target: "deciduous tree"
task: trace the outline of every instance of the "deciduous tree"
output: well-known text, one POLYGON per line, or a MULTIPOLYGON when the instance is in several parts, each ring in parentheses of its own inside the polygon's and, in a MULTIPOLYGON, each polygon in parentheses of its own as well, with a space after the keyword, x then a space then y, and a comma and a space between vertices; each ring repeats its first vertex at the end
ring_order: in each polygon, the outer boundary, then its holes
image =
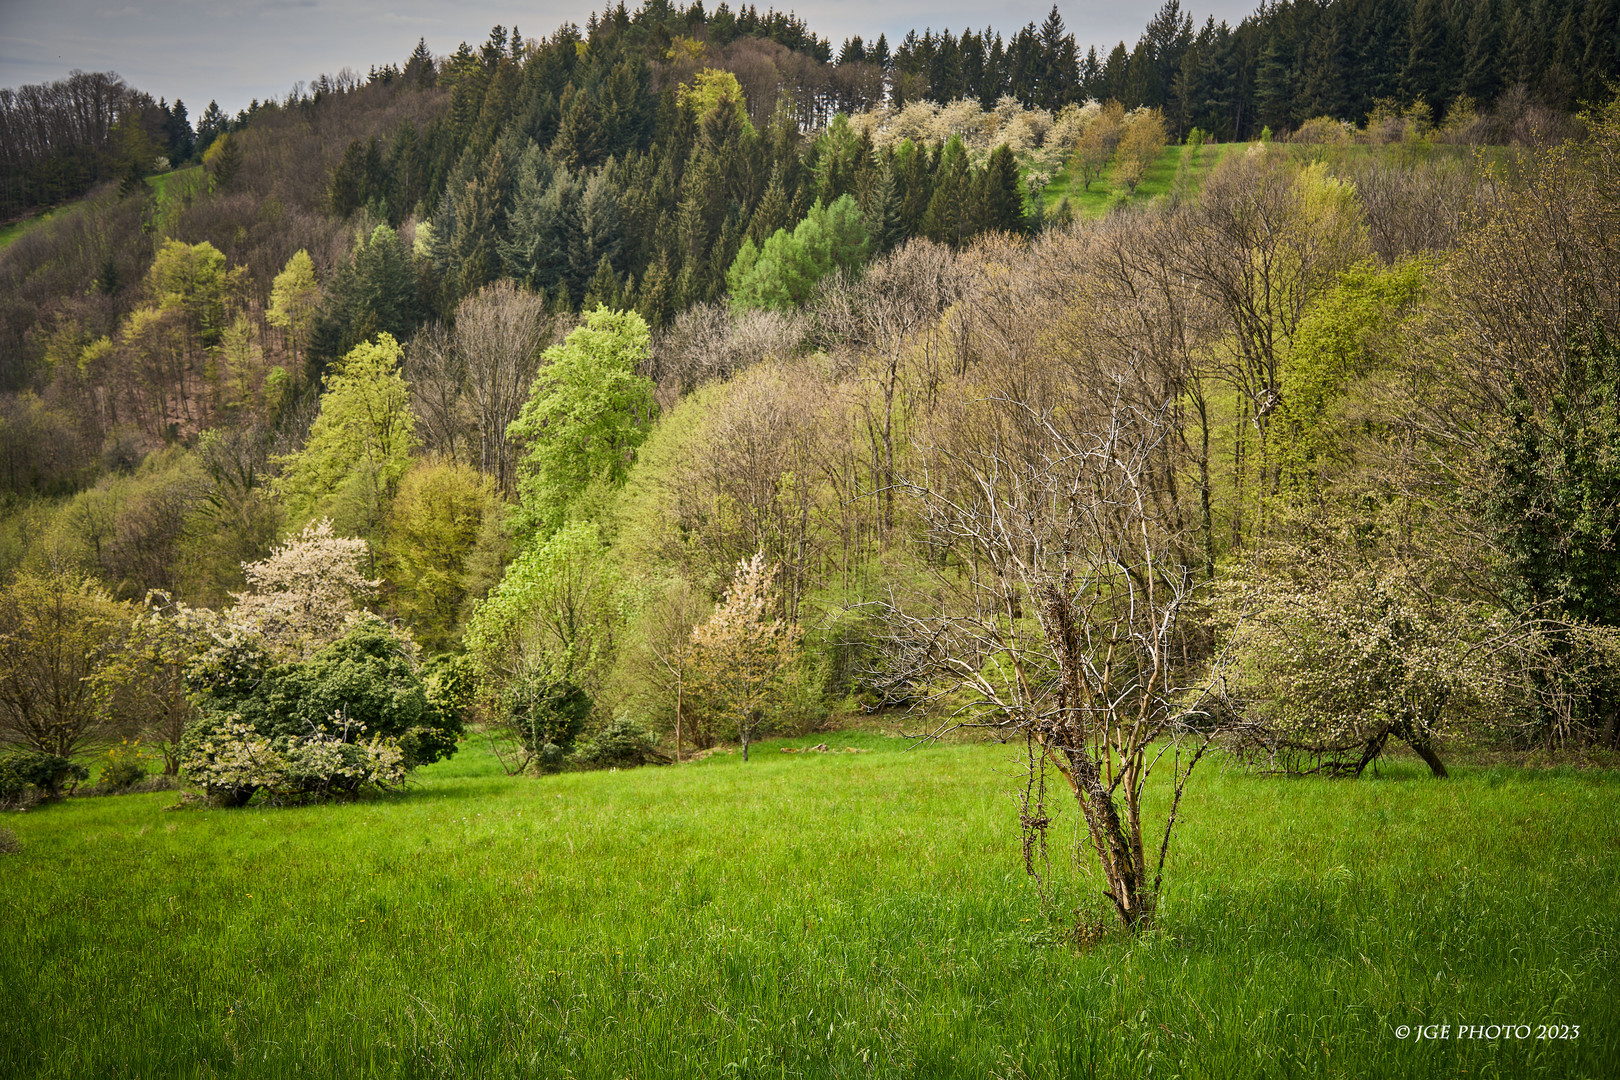
POLYGON ((762 551, 751 558, 740 561, 730 587, 709 618, 691 631, 695 652, 691 662, 690 682, 694 699, 711 724, 726 735, 734 732, 742 745, 744 761, 748 760, 750 741, 782 704, 801 638, 800 627, 781 618, 773 591, 776 567, 767 565, 762 551))

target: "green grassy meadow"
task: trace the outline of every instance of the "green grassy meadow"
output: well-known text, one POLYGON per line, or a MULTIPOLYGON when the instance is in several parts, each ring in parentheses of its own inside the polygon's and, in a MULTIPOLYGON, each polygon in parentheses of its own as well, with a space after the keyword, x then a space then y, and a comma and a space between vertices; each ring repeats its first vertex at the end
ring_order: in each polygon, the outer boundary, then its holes
POLYGON ((74 204, 70 204, 66 207, 59 207, 19 219, 0 226, 0 250, 4 249, 29 230, 64 212, 74 204))
MULTIPOLYGON (((1049 213, 1054 212, 1063 198, 1067 197, 1077 217, 1096 218, 1104 216, 1113 206, 1130 201, 1145 201, 1171 192, 1175 186, 1183 157, 1189 149, 1183 145, 1171 145, 1166 147, 1144 174, 1135 191, 1131 192, 1114 182, 1115 163, 1111 161, 1088 189, 1083 188, 1079 175, 1066 168, 1058 172, 1042 192, 1043 207, 1049 213)), ((1248 144, 1204 144, 1187 166, 1188 191, 1196 191, 1202 180, 1228 152, 1248 144)))
POLYGON ((146 177, 145 182, 153 189, 159 207, 164 206, 175 192, 170 189, 189 190, 206 184, 206 173, 201 165, 189 165, 168 172, 156 174, 146 177))
MULTIPOLYGON (((165 207, 172 193, 169 188, 188 189, 205 182, 203 166, 191 165, 168 172, 155 174, 145 177, 145 183, 154 191, 158 208, 165 207)), ((0 226, 0 250, 4 249, 26 232, 64 214, 71 213, 82 206, 90 196, 84 196, 63 204, 0 226)))
MULTIPOLYGON (((175 793, 75 799, 0 820, 22 843, 0 866, 0 1075, 58 1077, 918 1077, 1613 1076, 1620 1052, 1620 774, 1462 766, 1445 782, 1400 761, 1359 782, 1266 780, 1212 764, 1189 791, 1157 928, 1132 940, 1115 934, 1082 948, 1046 919, 1022 870, 1016 830, 1016 748, 996 745, 910 745, 872 733, 808 738, 871 752, 787 755, 760 743, 751 762, 724 755, 673 768, 508 778, 476 740, 400 795, 332 807, 168 810, 175 793), (1580 1024, 1576 1039, 1418 1042, 1398 1025, 1580 1024)), ((1073 836, 1074 812, 1066 807, 1052 835, 1073 836)), ((1070 870, 1064 888, 1092 893, 1070 870)))

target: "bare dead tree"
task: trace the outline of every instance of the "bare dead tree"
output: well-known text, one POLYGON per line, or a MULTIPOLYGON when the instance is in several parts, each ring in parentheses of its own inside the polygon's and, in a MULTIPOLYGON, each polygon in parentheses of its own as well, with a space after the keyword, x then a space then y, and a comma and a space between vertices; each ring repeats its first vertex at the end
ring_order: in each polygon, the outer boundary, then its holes
POLYGON ((934 571, 928 591, 880 605, 889 634, 882 676, 908 680, 924 702, 963 701, 935 730, 978 725, 1027 740, 1030 789, 1022 820, 1030 873, 1042 879, 1036 855, 1046 849, 1046 770, 1061 774, 1080 810, 1109 898, 1122 925, 1134 929, 1151 920, 1183 792, 1215 733, 1215 683, 1195 686, 1174 645, 1178 624, 1197 586, 1199 568, 1180 557, 1188 548, 1150 490, 1171 433, 1166 403, 1147 407, 1133 401, 1144 373, 1141 364, 1121 369, 1113 381, 1041 405, 1000 395, 964 403, 940 432, 939 444, 922 452, 921 473, 905 482, 933 536, 944 537, 956 555, 950 566, 934 571), (1170 756, 1170 807, 1151 855, 1142 805, 1148 778, 1170 756))

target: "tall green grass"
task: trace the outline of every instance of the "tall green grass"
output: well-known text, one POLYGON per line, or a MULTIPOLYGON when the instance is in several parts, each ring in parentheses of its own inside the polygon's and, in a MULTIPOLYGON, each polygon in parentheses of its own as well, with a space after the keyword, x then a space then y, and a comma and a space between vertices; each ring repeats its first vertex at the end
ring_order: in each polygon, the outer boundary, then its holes
MULTIPOLYGON (((1263 780, 1214 766, 1193 781, 1157 930, 1076 947, 1045 916, 1023 873, 1015 829, 1016 754, 1007 746, 934 746, 903 753, 904 740, 854 734, 827 738, 871 753, 781 754, 775 745, 674 768, 509 779, 475 743, 400 796, 332 807, 164 811, 173 793, 77 800, 6 818, 23 851, 0 857, 0 1076, 929 1077, 1608 1076, 1620 1059, 1620 780, 1614 774, 1459 768, 1451 781, 1433 782, 1403 763, 1359 782, 1263 780), (1579 1023, 1578 1040, 1418 1043, 1397 1025, 1579 1023)), ((1062 869, 1063 885, 1085 908, 1101 911, 1085 873, 1062 869)), ((1073 836, 1074 814, 1065 810, 1052 835, 1073 836)))

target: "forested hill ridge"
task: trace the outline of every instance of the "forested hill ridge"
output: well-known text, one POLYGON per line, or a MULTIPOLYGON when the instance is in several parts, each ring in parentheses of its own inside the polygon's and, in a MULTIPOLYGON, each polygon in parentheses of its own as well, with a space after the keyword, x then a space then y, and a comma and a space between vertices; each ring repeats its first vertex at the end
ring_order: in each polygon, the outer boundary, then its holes
MULTIPOLYGON (((1409 0, 1342 0, 1264 5, 1234 27, 1210 18, 1199 24, 1173 0, 1156 14, 1134 46, 1081 52, 1058 11, 1005 37, 992 28, 911 32, 900 40, 849 38, 836 52, 794 15, 720 4, 710 16, 700 2, 684 11, 656 2, 630 13, 624 5, 541 44, 501 29, 476 52, 464 44, 451 59, 454 73, 492 67, 509 46, 514 61, 582 42, 594 49, 678 69, 696 44, 721 52, 739 41, 768 42, 780 47, 712 58, 742 76, 757 121, 771 112, 783 90, 790 92, 800 122, 824 121, 831 110, 856 110, 879 102, 976 100, 987 109, 1004 96, 1051 111, 1089 99, 1163 108, 1176 137, 1195 127, 1222 140, 1251 138, 1265 128, 1280 132, 1321 116, 1361 123, 1383 102, 1420 103, 1438 121, 1459 101, 1486 107, 1505 91, 1519 89, 1555 110, 1602 98, 1620 63, 1620 18, 1610 0, 1557 0, 1468 5, 1409 0)), ((62 82, 0 91, 0 217, 72 196, 99 180, 147 171, 159 156, 174 166, 204 154, 218 134, 244 127, 262 107, 318 104, 321 98, 400 77, 419 87, 434 82, 433 58, 422 47, 404 64, 373 67, 364 81, 350 70, 297 85, 284 102, 253 103, 232 118, 211 102, 193 127, 184 102, 155 101, 108 73, 77 73, 62 82)), ((462 122, 480 110, 483 81, 475 73, 455 115, 462 122)), ((558 101, 574 65, 548 69, 539 80, 558 101)), ((600 79, 585 63, 578 88, 600 79)), ((517 103, 497 100, 497 111, 517 103)))
POLYGON ((33 100, 44 113, 83 92, 106 104, 83 138, 8 145, 8 177, 111 178, 0 249, 0 739, 67 754, 116 732, 145 731, 171 751, 202 708, 213 747, 290 730, 274 680, 325 679, 310 665, 395 657, 416 679, 430 655, 442 707, 486 722, 550 769, 582 738, 705 742, 821 722, 834 708, 920 706, 940 691, 938 662, 993 704, 1032 691, 995 658, 1031 642, 1030 672, 1055 671, 1081 620, 1101 634, 1139 574, 1167 575, 1147 686, 1182 686, 1227 663, 1228 710, 1269 753, 1362 768, 1393 738, 1435 762, 1448 737, 1540 749, 1617 741, 1620 605, 1615 599, 1617 291, 1613 4, 1564 7, 1348 3, 1267 7, 1235 28, 1197 25, 1171 1, 1132 50, 1082 56, 1055 11, 1041 28, 829 45, 791 14, 622 7, 537 41, 497 26, 482 45, 328 78, 192 132, 182 110, 87 76, 33 100), (33 724, 38 641, 73 642, 87 665, 71 716, 33 724), (1106 562, 1091 593, 1044 560, 1118 549, 1122 521, 1147 548, 1142 568, 1106 562), (768 679, 731 680, 740 656, 768 679))

